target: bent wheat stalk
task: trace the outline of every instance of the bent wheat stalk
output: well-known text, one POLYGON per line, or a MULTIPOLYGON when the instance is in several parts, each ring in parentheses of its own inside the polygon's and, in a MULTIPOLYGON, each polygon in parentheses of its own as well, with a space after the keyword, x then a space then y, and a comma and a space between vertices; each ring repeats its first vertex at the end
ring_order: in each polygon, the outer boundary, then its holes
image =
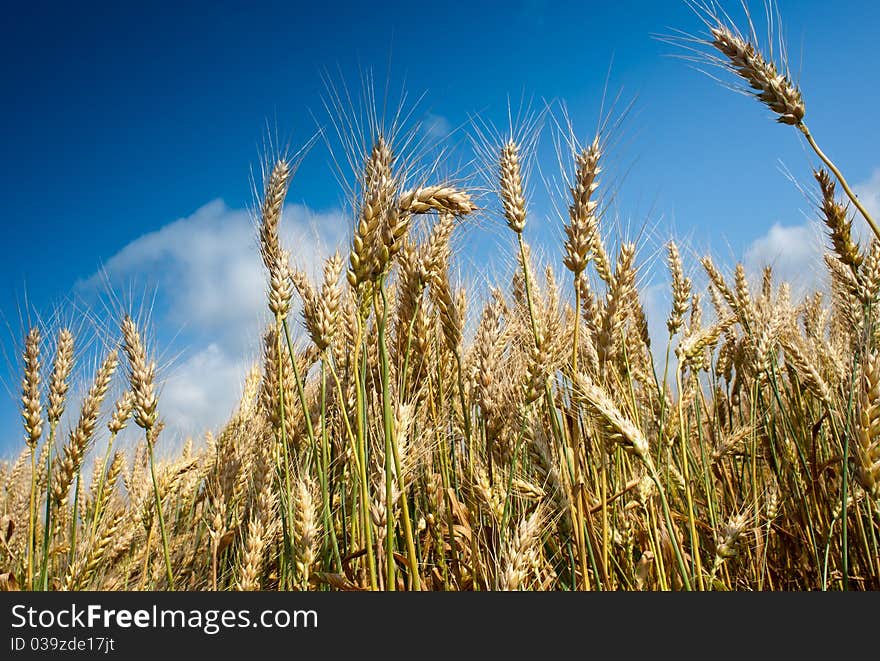
POLYGON ((753 44, 715 17, 718 24, 710 30, 713 40, 709 43, 726 57, 725 68, 746 81, 757 99, 778 115, 778 122, 796 127, 806 139, 811 148, 837 178, 848 197, 866 220, 876 237, 880 240, 880 229, 866 208, 853 191, 840 170, 819 146, 804 120, 805 104, 800 90, 787 75, 780 73, 774 63, 769 59, 753 44))

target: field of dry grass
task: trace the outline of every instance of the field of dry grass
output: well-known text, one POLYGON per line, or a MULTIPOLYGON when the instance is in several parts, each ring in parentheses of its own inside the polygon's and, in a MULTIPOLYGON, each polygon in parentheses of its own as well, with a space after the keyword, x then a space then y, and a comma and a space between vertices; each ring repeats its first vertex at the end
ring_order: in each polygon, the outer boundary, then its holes
POLYGON ((709 256, 700 260, 709 288, 696 292, 675 242, 667 244, 672 298, 667 337, 651 339, 639 294, 635 244, 606 235, 602 176, 607 134, 572 146, 562 174, 570 184, 561 274, 535 263, 522 233, 530 218, 522 164, 535 146, 510 136, 482 146, 492 156, 493 190, 478 196, 466 183, 426 179, 390 135, 373 125, 361 154, 352 242, 326 262, 321 280, 315 283, 295 265, 279 239, 283 205, 296 168, 290 158, 274 158, 265 169, 258 223, 271 323, 262 336, 262 360, 247 377, 241 402, 220 432, 185 446, 175 457, 164 452, 155 355, 142 323, 125 316, 82 401, 68 401, 77 338, 64 328, 45 338, 35 325, 24 341, 21 408, 26 440, 18 459, 0 468, 0 588, 45 590, 805 590, 880 589, 880 327, 875 309, 880 293, 880 241, 861 245, 853 238, 851 213, 875 224, 807 128, 802 91, 746 38, 721 21, 712 21, 705 46, 784 126, 801 132, 825 168, 814 173, 818 214, 828 230, 827 291, 796 300, 768 267, 758 288, 740 264, 727 278, 709 256), (490 290, 473 334, 465 327, 466 308, 482 298, 453 286, 450 240, 461 224, 495 206, 518 260, 512 282, 490 290), (138 428, 141 440, 132 452, 113 444, 124 427, 138 428), (59 422, 65 409, 80 410, 69 432, 59 422), (665 344, 665 361, 655 362, 650 342, 665 344), (110 402, 115 380, 125 381, 124 395, 110 402), (308 342, 294 342, 301 322, 308 342))

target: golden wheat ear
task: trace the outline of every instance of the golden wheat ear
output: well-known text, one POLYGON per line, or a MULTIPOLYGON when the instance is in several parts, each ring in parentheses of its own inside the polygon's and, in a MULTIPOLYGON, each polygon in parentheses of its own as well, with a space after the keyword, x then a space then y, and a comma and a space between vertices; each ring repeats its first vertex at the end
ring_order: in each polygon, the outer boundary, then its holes
POLYGON ((135 422, 142 428, 147 430, 154 426, 157 420, 157 408, 158 400, 155 390, 155 363, 148 359, 147 352, 137 325, 131 317, 126 316, 122 325, 125 352, 129 363, 129 380, 134 399, 133 408, 135 422))
POLYGON ((82 403, 78 423, 70 435, 69 441, 63 451, 64 456, 59 465, 58 471, 52 485, 55 501, 60 505, 65 503, 73 480, 80 470, 86 452, 94 437, 102 403, 106 395, 118 364, 118 353, 111 351, 98 369, 91 387, 82 403))
POLYGON ((285 159, 279 159, 274 164, 265 179, 263 198, 260 209, 259 237, 260 241, 260 253, 269 275, 268 306, 275 319, 285 319, 289 311, 292 294, 290 256, 282 247, 279 233, 283 207, 292 175, 291 164, 285 159))
POLYGON ((24 423, 26 444, 32 449, 36 448, 42 433, 43 424, 41 400, 41 367, 40 354, 41 336, 38 327, 32 327, 26 338, 24 352, 24 362, 25 370, 22 385, 22 416, 24 423))
POLYGON ((859 397, 859 413, 856 437, 856 478, 858 482, 872 498, 880 499, 880 360, 876 353, 871 353, 863 367, 863 375, 859 397))
POLYGON ((58 335, 56 352, 49 384, 49 390, 47 408, 47 420, 51 430, 56 427, 64 411, 66 397, 69 387, 69 379, 73 364, 74 336, 68 329, 62 329, 58 335))
POLYGON ((685 314, 687 313, 692 287, 691 279, 684 276, 681 258, 678 247, 674 241, 670 241, 667 248, 669 257, 667 261, 671 276, 672 300, 672 307, 667 322, 667 328, 670 335, 675 335, 681 328, 685 314))
POLYGON ((524 194, 523 176, 520 163, 519 152, 519 145, 513 140, 509 140, 502 146, 499 159, 500 194, 506 221, 511 230, 518 234, 522 233, 526 224, 526 204, 524 194))
POLYGON ((797 125, 803 121, 805 114, 805 104, 800 90, 787 75, 779 73, 776 64, 769 60, 752 44, 725 25, 720 24, 710 29, 713 40, 711 44, 727 59, 726 67, 747 82, 757 99, 778 115, 777 121, 789 125, 797 125))
POLYGON ((599 185, 597 178, 601 171, 600 162, 602 154, 598 135, 591 144, 576 155, 576 170, 574 184, 571 188, 572 201, 568 208, 569 222, 564 228, 566 239, 564 245, 564 264, 574 275, 575 279, 583 272, 589 262, 590 242, 591 235, 598 230, 598 219, 597 214, 598 202, 595 198, 595 192, 599 185))
POLYGON ((847 210, 845 206, 838 203, 835 197, 835 185, 829 174, 824 170, 814 171, 814 176, 819 185, 821 191, 820 208, 822 219, 827 228, 834 251, 840 261, 852 270, 854 274, 858 275, 859 268, 864 260, 859 248, 852 238, 852 221, 848 217, 847 210))

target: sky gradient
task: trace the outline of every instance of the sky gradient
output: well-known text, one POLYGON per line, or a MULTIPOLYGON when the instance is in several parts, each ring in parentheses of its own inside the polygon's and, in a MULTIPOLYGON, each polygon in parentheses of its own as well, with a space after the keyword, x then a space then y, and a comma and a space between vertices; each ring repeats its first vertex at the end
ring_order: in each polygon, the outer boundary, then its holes
MULTIPOLYGON (((163 358, 196 374, 212 369, 232 380, 248 359, 246 315, 262 306, 262 286, 249 260, 231 249, 251 240, 245 209, 252 203, 251 172, 258 169, 268 125, 283 143, 301 144, 328 122, 322 103, 325 73, 356 87, 365 69, 394 90, 405 84, 411 98, 422 97, 415 115, 456 130, 452 141, 464 141, 471 117, 505 126, 509 102, 564 100, 579 137, 587 137, 596 123, 605 85, 631 107, 605 169, 625 226, 651 228, 653 253, 667 236, 684 237, 697 254, 711 248, 723 260, 774 256, 782 247, 800 250, 812 211, 808 200, 781 171, 784 166, 806 187, 815 161, 794 129, 778 126, 755 101, 735 95, 672 56, 677 49, 652 37, 676 28, 699 33, 703 27, 684 2, 527 2, 431 4, 430 13, 417 3, 161 3, 28 3, 8 10, 0 35, 3 214, 3 258, 0 262, 0 338, 2 345, 0 408, 0 456, 21 442, 17 416, 18 350, 27 313, 46 317, 73 292, 94 294, 98 268, 112 264, 116 287, 136 282, 156 289, 156 337, 167 344, 163 358)), ((804 93, 810 128, 864 196, 880 196, 880 138, 875 125, 878 90, 874 47, 880 16, 876 2, 781 2, 792 68, 804 93)), ((343 201, 326 148, 319 144, 307 156, 291 188, 292 217, 321 229, 296 235, 297 245, 307 251, 347 239, 347 221, 338 211, 343 201)), ((561 220, 529 226, 529 239, 551 251, 558 245, 561 220)), ((466 265, 507 237, 485 223, 474 238, 466 265)), ((212 393, 192 393, 181 385, 176 402, 208 409, 216 402, 212 393)), ((67 312, 72 324, 86 325, 67 312)))

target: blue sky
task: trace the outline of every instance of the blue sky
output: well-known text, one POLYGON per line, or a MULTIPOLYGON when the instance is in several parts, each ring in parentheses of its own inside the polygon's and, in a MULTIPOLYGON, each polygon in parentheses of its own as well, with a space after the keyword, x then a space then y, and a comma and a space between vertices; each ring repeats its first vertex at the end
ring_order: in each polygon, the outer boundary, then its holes
MULTIPOLYGON (((633 227, 648 221, 658 237, 687 237, 698 253, 710 247, 725 260, 768 255, 805 235, 771 229, 802 227, 812 214, 808 200, 780 171, 780 162, 807 186, 812 160, 793 129, 776 125, 757 103, 726 90, 670 55, 676 49, 650 36, 677 28, 698 32, 702 26, 683 2, 526 2, 499 3, 293 3, 31 3, 8 8, 0 32, 2 179, 3 258, 0 262, 0 332, 5 356, 0 363, 0 451, 18 443, 16 362, 24 307, 46 316, 72 292, 87 293, 101 264, 116 264, 117 287, 133 282, 157 287, 156 334, 177 366, 196 374, 212 369, 231 379, 249 359, 241 318, 252 309, 246 302, 230 313, 222 303, 248 295, 250 281, 222 266, 233 242, 248 242, 245 208, 252 202, 250 172, 259 162, 267 124, 295 145, 306 140, 326 117, 321 105, 325 70, 356 87, 361 70, 372 69, 377 79, 420 97, 417 115, 435 117, 455 129, 477 114, 486 121, 505 125, 509 99, 564 99, 578 133, 585 138, 595 124, 609 67, 611 90, 634 102, 606 168, 606 178, 619 183, 619 213, 633 227), (192 253, 207 250, 198 237, 213 236, 214 254, 195 259, 192 253), (191 322, 180 312, 196 298, 203 307, 191 322)), ((873 2, 781 2, 792 67, 805 94, 808 123, 826 149, 867 196, 880 189, 880 138, 875 125, 878 85, 873 47, 880 22, 880 8, 873 2)), ((306 247, 345 239, 345 221, 337 212, 342 202, 326 149, 320 145, 311 151, 296 177, 289 201, 298 204, 291 217, 322 226, 297 238, 306 247)), ((560 229, 532 223, 529 238, 553 251, 560 229)), ((191 397, 203 408, 229 394, 189 393, 181 384, 180 409, 191 397)), ((483 226, 472 243, 480 251, 498 245, 494 228, 483 226)))

